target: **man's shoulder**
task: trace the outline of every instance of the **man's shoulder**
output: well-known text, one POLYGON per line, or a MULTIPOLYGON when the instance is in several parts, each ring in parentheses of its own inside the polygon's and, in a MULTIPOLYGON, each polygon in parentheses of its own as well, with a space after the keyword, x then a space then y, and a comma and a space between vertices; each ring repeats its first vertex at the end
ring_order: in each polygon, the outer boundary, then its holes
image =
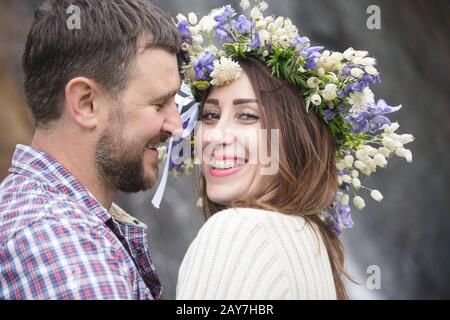
POLYGON ((0 186, 0 245, 12 238, 18 233, 40 224, 50 224, 55 221, 65 222, 69 225, 75 226, 80 225, 90 226, 95 227, 102 222, 94 215, 90 215, 86 207, 67 196, 53 193, 44 186, 35 180, 9 176, 4 180, 0 186))

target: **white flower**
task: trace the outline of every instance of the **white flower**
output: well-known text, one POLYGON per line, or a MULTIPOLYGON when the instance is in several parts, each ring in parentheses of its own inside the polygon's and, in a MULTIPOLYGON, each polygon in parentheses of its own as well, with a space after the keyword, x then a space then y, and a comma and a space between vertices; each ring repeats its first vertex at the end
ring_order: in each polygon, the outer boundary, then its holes
POLYGON ((351 173, 352 178, 358 178, 359 174, 357 170, 352 170, 351 173))
POLYGON ((384 147, 379 147, 377 150, 377 152, 384 156, 386 158, 390 157, 391 153, 391 152, 388 148, 384 147))
POLYGON ((183 15, 180 13, 176 16, 176 18, 178 22, 178 23, 182 21, 187 20, 187 18, 183 15))
POLYGON ((255 26, 256 31, 260 31, 266 28, 267 24, 268 23, 264 20, 261 20, 257 22, 255 26))
POLYGON ((340 81, 339 80, 335 73, 331 72, 327 74, 327 78, 332 82, 336 83, 340 81))
POLYGON ((376 165, 381 167, 385 167, 387 165, 387 161, 383 154, 379 153, 375 155, 373 159, 376 165))
POLYGON ((367 66, 363 69, 370 75, 378 75, 378 72, 376 68, 372 66, 367 66))
POLYGON ((356 151, 356 157, 358 160, 365 161, 369 159, 369 156, 367 150, 363 148, 364 149, 360 149, 356 151))
POLYGON ((266 11, 264 10, 268 9, 268 5, 267 2, 263 1, 261 1, 258 6, 259 10, 262 11, 266 11))
POLYGON ((354 161, 354 159, 352 155, 346 155, 344 158, 344 163, 347 168, 352 168, 354 161))
POLYGON ((308 87, 312 89, 314 89, 318 87, 320 82, 320 80, 316 77, 310 77, 309 79, 308 77, 307 83, 308 87))
POLYGON ((343 194, 340 198, 340 203, 345 206, 348 206, 349 202, 349 195, 347 194, 343 194))
POLYGON ((353 48, 349 48, 343 52, 343 56, 346 60, 351 61, 352 61, 352 59, 356 56, 354 55, 355 51, 353 48))
POLYGON ((217 24, 217 20, 216 22, 213 17, 209 15, 202 17, 199 23, 200 26, 203 31, 209 33, 213 31, 217 24))
POLYGON ((395 123, 387 124, 383 125, 382 128, 383 129, 385 134, 390 134, 394 132, 399 128, 399 124, 397 122, 393 122, 395 123))
POLYGON ((366 164, 363 162, 359 160, 355 161, 354 164, 355 168, 359 169, 360 171, 364 168, 366 168, 366 164))
POLYGON ((252 19, 253 17, 253 20, 257 21, 263 18, 263 16, 260 10, 256 7, 255 7, 251 10, 250 15, 252 19))
POLYGON ((368 56, 368 52, 366 51, 355 51, 355 57, 362 58, 366 56, 367 54, 368 56))
POLYGON ((324 99, 329 101, 335 99, 337 96, 337 86, 334 84, 327 84, 322 92, 322 96, 324 99))
POLYGON ((357 196, 353 198, 353 204, 354 204, 356 208, 361 209, 365 207, 365 203, 363 198, 359 196, 357 196))
POLYGON ((203 42, 204 40, 202 35, 196 35, 192 36, 193 45, 199 45, 203 44, 203 42))
POLYGON ((352 178, 352 184, 355 189, 357 189, 361 188, 361 184, 360 180, 356 177, 357 178, 352 178))
POLYGON ((362 167, 364 168, 360 169, 361 172, 367 176, 371 176, 370 175, 372 172, 370 168, 366 166, 367 167, 362 167))
POLYGON ((373 147, 369 145, 364 145, 363 149, 366 151, 368 155, 372 157, 376 155, 378 153, 376 148, 373 147))
POLYGON ((311 97, 311 103, 315 105, 319 105, 321 104, 321 100, 322 100, 319 94, 313 94, 311 97))
POLYGON ((345 169, 345 164, 341 161, 336 163, 336 168, 340 171, 344 169, 345 169))
POLYGON ((412 162, 412 154, 410 150, 405 148, 399 148, 395 150, 395 152, 397 156, 405 158, 407 162, 412 162))
POLYGON ((352 181, 352 180, 351 176, 347 175, 343 175, 342 178, 343 182, 347 183, 351 183, 352 181))
POLYGON ((404 134, 400 135, 397 141, 398 141, 403 144, 406 144, 411 142, 415 140, 414 136, 410 134, 404 134))
POLYGON ((188 14, 188 19, 190 24, 192 25, 196 25, 198 21, 197 16, 195 15, 196 14, 192 12, 188 14))
POLYGON ((269 23, 267 27, 267 29, 270 34, 274 34, 276 32, 277 28, 273 23, 269 23))
POLYGON ((390 137, 388 136, 386 136, 382 138, 382 142, 383 146, 390 150, 390 151, 394 151, 403 147, 403 146, 400 142, 396 141, 390 137))
POLYGON ((359 68, 352 68, 351 71, 352 76, 354 76, 356 78, 361 78, 364 74, 363 70, 362 70, 359 68))
POLYGON ((265 46, 268 41, 269 43, 270 37, 270 35, 268 31, 266 30, 262 30, 258 32, 260 42, 262 46, 265 46))
POLYGON ((374 58, 368 57, 364 57, 366 58, 361 59, 359 63, 360 64, 366 66, 372 66, 376 64, 376 60, 374 58))
POLYGON ((244 10, 248 9, 250 7, 250 3, 249 0, 241 0, 240 5, 240 7, 244 10))
POLYGON ((383 196, 380 191, 376 190, 372 190, 370 194, 373 199, 379 202, 382 201, 383 197, 383 196))
POLYGON ((359 113, 367 110, 368 105, 372 103, 374 103, 374 95, 370 88, 366 86, 362 92, 357 91, 350 93, 348 100, 348 101, 352 106, 350 110, 351 113, 359 113))
POLYGON ((235 80, 239 78, 242 70, 238 63, 226 57, 221 57, 219 62, 217 59, 214 63, 214 69, 210 76, 212 77, 211 84, 215 86, 221 86, 226 85, 235 80))
POLYGON ((281 17, 277 17, 274 22, 274 25, 278 28, 282 28, 284 23, 284 18, 280 16, 281 17))

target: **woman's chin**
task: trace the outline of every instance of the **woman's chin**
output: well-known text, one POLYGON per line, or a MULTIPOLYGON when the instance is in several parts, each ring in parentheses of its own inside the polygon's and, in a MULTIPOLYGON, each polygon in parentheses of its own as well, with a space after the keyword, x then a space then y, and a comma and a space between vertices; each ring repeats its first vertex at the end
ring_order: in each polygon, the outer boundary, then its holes
POLYGON ((216 189, 215 187, 213 191, 207 190, 208 199, 213 202, 222 205, 227 206, 231 205, 232 202, 238 200, 239 198, 238 194, 236 194, 234 189, 232 189, 231 188, 233 187, 228 188, 225 186, 221 186, 217 188, 216 189), (233 190, 233 193, 228 193, 232 190, 233 190))

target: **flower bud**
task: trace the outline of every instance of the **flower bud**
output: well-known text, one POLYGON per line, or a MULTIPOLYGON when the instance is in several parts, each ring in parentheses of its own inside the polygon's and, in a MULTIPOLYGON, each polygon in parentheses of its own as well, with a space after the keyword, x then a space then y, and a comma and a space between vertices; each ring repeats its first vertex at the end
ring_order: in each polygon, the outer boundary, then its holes
POLYGON ((345 206, 348 206, 349 202, 349 195, 347 194, 343 194, 340 199, 340 203, 345 206))
POLYGON ((365 207, 365 203, 363 198, 359 196, 357 196, 353 198, 353 204, 354 204, 356 208, 361 209, 365 207))
POLYGON ((355 189, 357 189, 361 188, 361 183, 359 179, 357 178, 353 178, 352 180, 352 184, 355 189))
POLYGON ((382 201, 383 197, 383 196, 380 191, 376 190, 372 190, 370 194, 373 199, 379 202, 382 201))
POLYGON ((196 25, 198 21, 197 16, 195 15, 196 14, 192 12, 188 14, 188 19, 190 24, 192 25, 196 25))
POLYGON ((344 158, 344 163, 345 167, 350 168, 353 166, 354 160, 353 156, 351 155, 346 155, 344 158))
POLYGON ((322 100, 319 94, 313 94, 311 97, 311 102, 312 104, 318 106, 316 105, 320 105, 322 100))

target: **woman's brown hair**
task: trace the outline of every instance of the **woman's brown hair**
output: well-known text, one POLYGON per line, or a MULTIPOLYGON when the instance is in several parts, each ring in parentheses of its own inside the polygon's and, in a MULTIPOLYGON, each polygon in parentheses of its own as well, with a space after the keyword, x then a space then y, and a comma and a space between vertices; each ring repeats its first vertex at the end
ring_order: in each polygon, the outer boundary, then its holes
MULTIPOLYGON (((262 201, 257 199, 239 199, 233 203, 231 207, 249 207, 270 210, 289 215, 303 216, 309 224, 315 225, 326 246, 333 274, 337 297, 339 299, 347 299, 347 294, 341 276, 347 275, 344 269, 344 250, 340 238, 326 226, 318 214, 327 209, 333 202, 338 186, 335 162, 336 145, 330 131, 320 117, 314 111, 306 112, 306 107, 299 88, 288 84, 286 80, 271 75, 271 71, 261 61, 251 58, 239 59, 239 64, 247 75, 252 85, 263 112, 262 124, 265 129, 279 129, 280 142, 279 153, 279 172, 271 184, 267 186, 264 195, 271 195, 262 201)), ((225 208, 225 207, 209 200, 206 194, 205 180, 202 175, 200 189, 202 194, 204 214, 206 218, 225 208)), ((210 92, 206 92, 202 95, 204 100, 210 92)), ((270 131, 267 138, 270 145, 270 131)))

